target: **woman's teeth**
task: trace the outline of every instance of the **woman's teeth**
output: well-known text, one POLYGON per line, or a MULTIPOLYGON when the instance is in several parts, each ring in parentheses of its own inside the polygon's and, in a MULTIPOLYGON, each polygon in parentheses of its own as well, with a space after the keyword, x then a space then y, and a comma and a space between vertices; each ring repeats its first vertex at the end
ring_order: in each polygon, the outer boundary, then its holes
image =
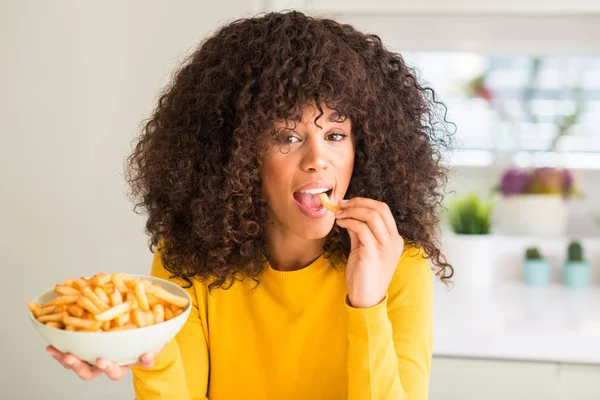
POLYGON ((315 189, 312 189, 301 191, 301 193, 314 194, 318 194, 326 192, 330 190, 331 189, 323 188, 319 188, 315 189))

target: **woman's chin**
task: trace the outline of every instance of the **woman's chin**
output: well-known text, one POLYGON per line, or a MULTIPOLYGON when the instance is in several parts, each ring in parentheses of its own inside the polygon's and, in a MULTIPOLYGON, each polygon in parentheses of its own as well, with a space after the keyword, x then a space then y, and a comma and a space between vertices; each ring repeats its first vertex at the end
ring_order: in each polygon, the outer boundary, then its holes
POLYGON ((308 240, 313 240, 322 239, 326 237, 330 233, 333 228, 334 220, 330 218, 324 218, 323 220, 318 222, 319 223, 306 224, 297 231, 298 236, 302 237, 308 240))

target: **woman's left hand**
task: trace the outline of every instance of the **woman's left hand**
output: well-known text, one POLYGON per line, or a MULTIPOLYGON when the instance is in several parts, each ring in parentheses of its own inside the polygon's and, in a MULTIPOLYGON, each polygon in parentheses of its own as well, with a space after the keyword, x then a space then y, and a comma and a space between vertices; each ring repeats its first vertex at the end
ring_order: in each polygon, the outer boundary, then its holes
POLYGON ((339 226, 348 230, 351 241, 351 251, 348 259, 346 271, 346 278, 350 305, 356 308, 365 308, 372 307, 378 304, 385 298, 387 291, 404 248, 404 241, 398 232, 395 220, 387 204, 369 198, 355 198, 340 201, 341 210, 335 213, 336 222, 339 226))

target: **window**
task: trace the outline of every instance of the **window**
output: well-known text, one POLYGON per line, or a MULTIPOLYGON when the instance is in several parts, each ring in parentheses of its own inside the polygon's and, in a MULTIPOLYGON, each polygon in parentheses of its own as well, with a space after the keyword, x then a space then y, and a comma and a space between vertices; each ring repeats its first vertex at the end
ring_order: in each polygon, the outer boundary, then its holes
POLYGON ((560 165, 573 168, 600 169, 600 58, 560 57, 502 57, 460 52, 402 52, 408 65, 414 67, 421 82, 434 88, 439 98, 448 108, 447 119, 456 125, 456 142, 458 151, 454 160, 455 164, 486 166, 501 158, 521 166, 560 165))

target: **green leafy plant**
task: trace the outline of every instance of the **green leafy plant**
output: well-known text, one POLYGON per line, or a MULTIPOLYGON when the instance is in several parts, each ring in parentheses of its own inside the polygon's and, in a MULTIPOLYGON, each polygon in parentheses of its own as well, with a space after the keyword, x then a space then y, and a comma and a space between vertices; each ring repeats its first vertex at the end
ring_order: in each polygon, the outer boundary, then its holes
POLYGON ((467 234, 476 235, 489 234, 491 230, 492 221, 492 213, 493 209, 491 203, 482 200, 475 194, 470 194, 463 197, 457 197, 451 204, 448 211, 448 221, 453 231, 458 234, 467 234))
POLYGON ((581 244, 577 241, 573 241, 569 244, 568 249, 568 261, 575 262, 579 262, 584 261, 583 248, 581 244))
POLYGON ((530 247, 526 249, 525 254, 525 258, 528 260, 537 260, 542 259, 542 257, 538 248, 534 247, 530 247))

